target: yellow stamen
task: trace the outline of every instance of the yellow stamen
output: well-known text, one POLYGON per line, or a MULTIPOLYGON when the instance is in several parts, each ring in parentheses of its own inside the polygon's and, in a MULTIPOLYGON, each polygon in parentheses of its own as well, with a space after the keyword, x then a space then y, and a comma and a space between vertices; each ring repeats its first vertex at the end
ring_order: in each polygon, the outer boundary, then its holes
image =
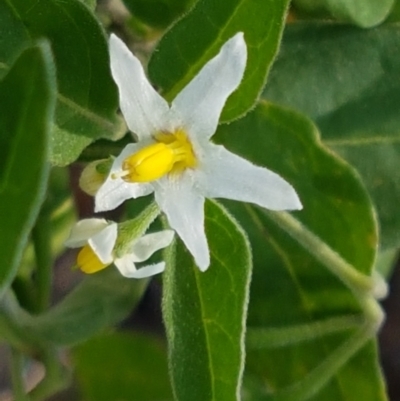
POLYGON ((123 170, 123 171, 115 173, 112 173, 111 176, 112 179, 122 178, 128 175, 129 173, 129 171, 127 171, 123 170))
POLYGON ((103 264, 98 257, 89 245, 85 245, 78 254, 77 259, 77 264, 80 269, 85 273, 90 274, 97 272, 110 265, 108 264, 103 264))
POLYGON ((159 133, 155 135, 155 143, 144 148, 125 159, 122 166, 123 170, 121 177, 128 182, 148 182, 156 180, 169 173, 178 173, 187 168, 192 168, 196 166, 197 162, 190 142, 185 132, 181 130, 178 130, 173 133, 159 133))

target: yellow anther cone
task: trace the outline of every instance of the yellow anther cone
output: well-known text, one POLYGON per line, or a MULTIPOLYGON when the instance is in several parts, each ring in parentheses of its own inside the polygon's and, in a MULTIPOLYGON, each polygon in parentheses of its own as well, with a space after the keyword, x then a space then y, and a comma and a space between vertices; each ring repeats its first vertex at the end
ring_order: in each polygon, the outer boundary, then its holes
POLYGON ((193 168, 197 164, 191 144, 186 134, 183 131, 179 130, 174 133, 159 133, 155 135, 156 143, 143 148, 134 154, 125 159, 122 166, 124 173, 121 177, 128 182, 150 182, 158 179, 171 172, 180 172, 187 168, 193 168))
POLYGON ((157 179, 168 173, 172 169, 175 159, 175 153, 169 146, 163 143, 157 143, 142 149, 136 153, 128 157, 123 164, 123 170, 130 172, 127 175, 123 177, 125 180, 133 182, 149 182, 157 179))
POLYGON ((90 274, 95 273, 103 269, 109 265, 102 263, 98 257, 89 245, 85 245, 80 251, 77 257, 77 264, 80 269, 85 273, 90 274))

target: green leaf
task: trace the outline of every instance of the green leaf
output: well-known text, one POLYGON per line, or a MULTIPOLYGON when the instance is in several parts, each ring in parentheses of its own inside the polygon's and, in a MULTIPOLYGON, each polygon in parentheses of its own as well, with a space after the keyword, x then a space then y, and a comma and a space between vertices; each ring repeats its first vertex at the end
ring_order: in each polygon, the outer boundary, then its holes
POLYGON ((25 246, 44 197, 46 184, 49 170, 46 162, 49 152, 49 134, 54 111, 55 97, 55 88, 54 71, 49 46, 43 42, 24 51, 0 83, 0 222, 1 226, 0 235, 0 258, 1 262, 0 277, 0 294, 8 286, 14 277, 25 246))
POLYGON ((366 28, 372 27, 383 22, 389 14, 394 4, 395 0, 382 0, 378 1, 374 0, 294 0, 293 2, 295 6, 303 12, 307 12, 313 14, 320 14, 324 15, 326 13, 339 20, 345 22, 349 22, 361 27, 366 28))
POLYGON ((265 83, 268 71, 276 54, 283 28, 288 4, 288 0, 221 0, 217 2, 213 0, 199 0, 189 14, 178 22, 162 39, 154 52, 149 65, 149 74, 154 83, 162 90, 163 94, 168 100, 172 100, 180 91, 219 50, 223 44, 237 32, 243 31, 248 49, 248 61, 244 77, 237 91, 229 98, 222 115, 223 120, 232 120, 247 112, 254 104, 265 83))
POLYGON ((72 355, 77 379, 80 385, 80 391, 86 401, 115 401, 119 400, 140 401, 172 400, 172 393, 168 377, 167 357, 165 347, 160 340, 147 334, 131 333, 113 333, 93 338, 72 350, 72 355))
MULTIPOLYGON (((60 1, 54 0, 6 0, 8 14, 13 14, 13 22, 20 39, 16 46, 23 47, 29 45, 30 39, 45 37, 49 39, 51 43, 56 65, 58 89, 56 112, 56 125, 53 132, 51 162, 62 166, 71 163, 88 144, 97 138, 114 138, 119 129, 119 125, 115 113, 118 106, 117 90, 110 73, 108 51, 106 39, 100 25, 88 8, 79 0, 60 1), (21 25, 25 27, 25 33, 21 32, 21 25)), ((8 66, 11 58, 6 54, 0 61, 3 65, 8 66)), ((14 29, 9 35, 14 37, 14 29)))
POLYGON ((243 119, 226 126, 220 126, 215 137, 218 142, 222 143, 230 150, 241 155, 255 163, 276 171, 293 186, 298 193, 303 204, 303 210, 294 214, 308 227, 312 227, 315 234, 322 238, 346 260, 363 273, 370 274, 372 269, 377 247, 377 229, 370 200, 356 172, 345 162, 333 154, 319 142, 319 135, 315 126, 305 117, 291 110, 263 101, 255 110, 243 119), (351 237, 344 240, 334 229, 351 237), (333 219, 332 224, 327 224, 333 219))
POLYGON ((396 267, 399 256, 399 250, 396 248, 392 248, 378 253, 376 263, 376 270, 385 278, 389 279, 391 275, 396 267))
POLYGON ((206 401, 211 400, 225 401, 238 400, 244 361, 243 343, 251 266, 249 245, 243 231, 220 205, 206 201, 206 231, 211 253, 211 264, 207 272, 201 272, 195 265, 191 256, 181 242, 177 240, 174 252, 170 252, 164 277, 164 285, 163 310, 168 339, 170 368, 172 383, 176 400, 206 401))
POLYGON ((400 30, 398 25, 387 25, 368 31, 364 31, 354 28, 329 24, 296 24, 288 27, 282 43, 281 53, 271 73, 269 84, 264 94, 266 98, 301 111, 316 121, 325 143, 356 167, 361 174, 377 208, 381 229, 381 241, 384 249, 400 245, 400 215, 398 211, 398 200, 400 196, 400 117, 399 109, 400 99, 400 59, 398 49, 400 45, 400 30))
POLYGON ((395 0, 394 5, 389 16, 387 20, 389 22, 396 22, 400 21, 400 2, 399 0, 395 0))
POLYGON ((130 280, 121 276, 117 269, 111 267, 106 270, 87 277, 70 293, 58 304, 48 311, 35 317, 27 317, 21 324, 35 336, 45 341, 58 345, 71 345, 87 339, 98 332, 117 323, 128 314, 141 298, 148 283, 148 280, 130 280))
POLYGON ((190 8, 197 0, 123 0, 124 3, 134 16, 149 25, 162 28, 168 26, 190 8))
POLYGON ((97 3, 97 0, 80 0, 81 2, 87 6, 90 10, 94 11, 96 7, 97 3))
POLYGON ((16 18, 13 11, 6 2, 2 1, 0 4, 0 78, 6 74, 10 66, 26 45, 25 44, 29 42, 29 37, 22 22, 16 18))
MULTIPOLYGON (((254 257, 254 265, 248 321, 248 336, 247 369, 251 377, 261 379, 265 400, 294 401, 309 399, 314 401, 365 400, 385 400, 383 386, 374 341, 366 345, 366 340, 371 333, 363 332, 361 324, 364 320, 359 306, 349 289, 336 277, 331 274, 321 259, 316 259, 317 253, 289 235, 284 225, 279 224, 280 213, 271 213, 252 206, 229 202, 229 208, 244 226, 252 244, 254 257)), ((342 258, 353 265, 357 271, 370 275, 373 267, 377 244, 377 229, 371 204, 367 194, 354 170, 324 147, 320 142, 317 131, 310 121, 295 112, 270 104, 263 103, 244 118, 227 126, 220 126, 216 138, 230 150, 278 173, 294 186, 305 208, 291 216, 307 234, 317 236, 317 240, 335 252, 333 258, 342 258)))

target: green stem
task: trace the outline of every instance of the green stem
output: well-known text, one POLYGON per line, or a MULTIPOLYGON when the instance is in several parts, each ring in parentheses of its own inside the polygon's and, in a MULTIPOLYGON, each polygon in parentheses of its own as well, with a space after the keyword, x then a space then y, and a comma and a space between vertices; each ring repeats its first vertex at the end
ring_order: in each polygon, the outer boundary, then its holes
POLYGON ((51 347, 48 347, 41 352, 41 359, 44 365, 46 373, 43 379, 29 394, 32 401, 41 401, 46 399, 67 387, 70 381, 70 376, 66 370, 61 364, 57 355, 57 350, 51 347))
POLYGON ((324 265, 350 289, 360 301, 360 295, 367 293, 373 295, 375 288, 375 283, 373 279, 355 269, 351 264, 346 261, 335 251, 331 248, 317 236, 306 228, 304 225, 287 212, 276 212, 264 211, 270 219, 299 243, 320 262, 324 265))
POLYGON ((258 328, 248 327, 246 335, 246 348, 250 350, 263 349, 269 349, 287 346, 313 340, 313 339, 327 335, 345 331, 357 328, 364 323, 364 318, 360 315, 350 315, 348 316, 335 317, 319 321, 285 327, 273 328, 258 328))
MULTIPOLYGON (((378 277, 370 277, 361 273, 313 233, 307 229, 304 225, 288 213, 264 211, 267 216, 284 231, 287 233, 345 284, 352 292, 362 308, 364 321, 360 328, 346 341, 337 348, 319 365, 303 379, 275 394, 269 399, 275 401, 303 401, 315 395, 351 357, 355 355, 378 331, 384 319, 384 314, 376 298, 383 296, 386 291, 386 284, 378 277)), ((259 224, 258 217, 252 209, 248 209, 254 221, 259 224)), ((321 331, 331 329, 330 324, 321 331)), ((307 333, 301 332, 303 336, 307 337, 307 333)))
POLYGON ((377 302, 375 298, 382 296, 386 291, 384 282, 376 277, 370 277, 358 271, 318 237, 306 228, 302 223, 286 212, 273 212, 265 211, 269 218, 273 221, 299 243, 320 262, 325 266, 351 290, 362 308, 368 324, 373 325, 376 333, 383 321, 384 315, 380 306, 377 302))
POLYGON ((21 328, 7 316, 0 314, 0 340, 5 341, 10 345, 16 349, 22 352, 33 352, 34 348, 27 340, 26 336, 22 332, 21 328))
POLYGON ((41 312, 47 309, 50 303, 52 276, 52 259, 51 255, 50 220, 48 213, 42 209, 32 233, 32 237, 34 246, 37 266, 36 274, 37 292, 37 299, 36 312, 41 312))
POLYGON ((324 361, 308 374, 305 378, 277 393, 267 400, 276 401, 298 401, 307 400, 318 392, 336 373, 354 355, 363 347, 374 334, 375 330, 369 325, 363 325, 357 332, 330 354, 324 361))
POLYGON ((11 352, 11 367, 12 383, 14 399, 16 401, 27 401, 31 399, 28 396, 25 391, 25 386, 23 374, 24 366, 24 357, 22 353, 12 347, 11 352))
POLYGON ((27 331, 24 327, 25 320, 28 315, 19 305, 17 300, 14 294, 11 290, 7 290, 0 301, 0 339, 7 342, 14 348, 24 353, 31 354, 35 352, 37 341, 29 330, 27 331))

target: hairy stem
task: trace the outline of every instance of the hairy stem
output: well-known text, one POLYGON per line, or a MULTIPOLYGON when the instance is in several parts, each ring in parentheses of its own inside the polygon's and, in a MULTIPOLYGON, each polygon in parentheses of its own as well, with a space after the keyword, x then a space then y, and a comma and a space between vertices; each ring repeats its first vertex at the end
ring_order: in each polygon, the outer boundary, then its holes
POLYGON ((265 211, 268 217, 306 249, 311 254, 345 284, 354 294, 359 299, 359 294, 373 293, 375 285, 374 280, 370 277, 362 273, 357 270, 317 236, 306 228, 302 223, 286 212, 273 212, 265 211))
POLYGON ((66 370, 61 364, 58 357, 56 349, 49 346, 44 349, 41 353, 41 359, 44 365, 46 373, 44 378, 29 394, 32 401, 42 401, 67 387, 70 380, 70 376, 66 370))
POLYGON ((24 357, 22 353, 12 347, 11 352, 11 366, 12 384, 14 399, 16 401, 29 401, 30 399, 25 391, 24 374, 23 375, 24 367, 24 357))
POLYGON ((314 395, 334 376, 337 371, 349 361, 370 339, 376 331, 368 324, 358 329, 351 337, 332 352, 324 361, 308 374, 305 378, 277 393, 268 400, 275 401, 299 401, 306 400, 314 395))
POLYGON ((250 327, 247 329, 246 342, 246 346, 249 350, 277 348, 310 341, 316 338, 357 328, 364 323, 364 317, 361 315, 352 315, 330 318, 323 320, 302 324, 283 327, 261 328, 256 328, 250 327))
MULTIPOLYGON (((304 401, 316 394, 335 374, 350 359, 374 336, 381 326, 385 315, 376 299, 384 297, 387 291, 386 284, 380 277, 372 275, 371 277, 361 273, 294 217, 286 212, 273 212, 262 210, 270 219, 295 240, 329 270, 333 274, 341 280, 347 288, 351 290, 363 312, 363 319, 357 323, 349 321, 344 325, 348 328, 353 325, 359 328, 320 364, 300 381, 274 394, 269 399, 275 401, 304 401)), ((321 322, 312 323, 302 326, 297 326, 281 329, 269 329, 265 332, 250 332, 250 342, 253 335, 255 341, 264 335, 264 343, 268 340, 272 342, 272 346, 284 346, 290 344, 293 336, 299 335, 301 341, 305 341, 319 334, 323 335, 337 331, 330 320, 326 320, 321 327, 321 322)), ((255 212, 249 208, 249 212, 256 224, 260 224, 255 212)))

